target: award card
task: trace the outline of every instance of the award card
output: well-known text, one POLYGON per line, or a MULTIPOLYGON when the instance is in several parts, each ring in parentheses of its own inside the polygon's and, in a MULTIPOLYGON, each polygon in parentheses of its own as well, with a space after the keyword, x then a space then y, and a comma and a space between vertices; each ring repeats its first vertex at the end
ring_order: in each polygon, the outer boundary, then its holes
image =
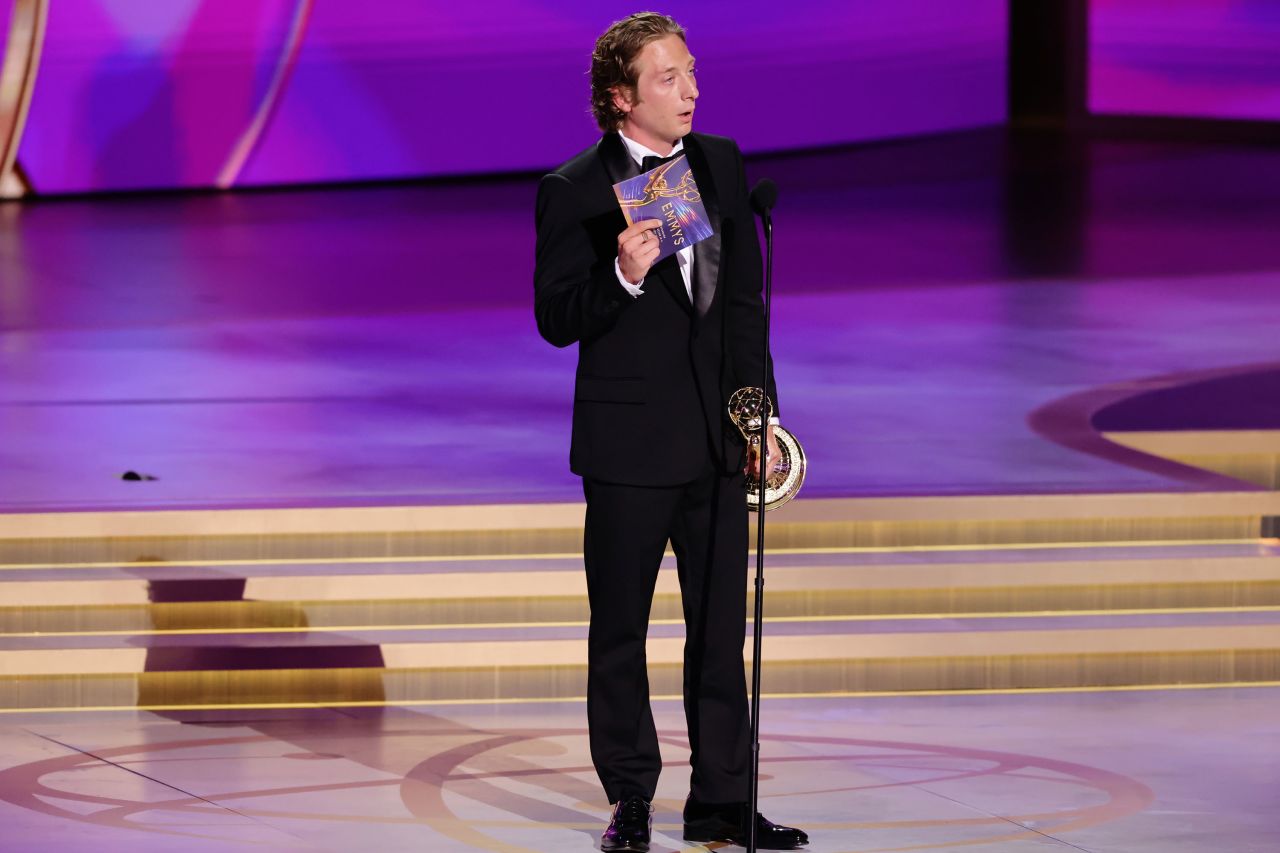
POLYGON ((652 230, 660 242, 660 252, 654 263, 711 236, 713 232, 691 169, 685 156, 681 154, 676 159, 660 164, 652 170, 612 185, 628 225, 648 219, 660 220, 662 225, 652 230))

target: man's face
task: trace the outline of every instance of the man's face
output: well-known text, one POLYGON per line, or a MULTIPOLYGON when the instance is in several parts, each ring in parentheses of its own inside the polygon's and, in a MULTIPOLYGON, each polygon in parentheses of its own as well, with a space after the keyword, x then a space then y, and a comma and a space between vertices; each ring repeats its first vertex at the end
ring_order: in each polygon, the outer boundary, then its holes
POLYGON ((614 102, 625 114, 621 130, 629 138, 664 155, 668 153, 675 143, 691 130, 694 105, 699 93, 695 83, 694 62, 683 39, 675 35, 667 35, 646 45, 636 57, 637 82, 634 94, 615 90, 614 102))

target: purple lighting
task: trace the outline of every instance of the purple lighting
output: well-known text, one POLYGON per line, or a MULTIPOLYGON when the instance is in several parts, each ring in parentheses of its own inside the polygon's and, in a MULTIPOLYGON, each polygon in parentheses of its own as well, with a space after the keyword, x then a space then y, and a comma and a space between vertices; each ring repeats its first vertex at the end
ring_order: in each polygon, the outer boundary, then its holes
MULTIPOLYGON (((289 183, 547 169, 589 144, 598 134, 587 110, 587 56, 595 37, 609 22, 635 10, 633 2, 550 3, 516 0, 467 5, 426 0, 382 0, 375 4, 312 3, 307 0, 61 0, 51 4, 43 59, 18 160, 38 192, 289 183)), ((787 5, 714 1, 682 7, 679 14, 699 63, 703 97, 696 128, 735 136, 748 152, 809 147, 1000 124, 1005 119, 1005 0, 922 0, 918 2, 805 0, 787 5)))
POLYGON ((1270 0, 1181 0, 1172 3, 1153 0, 1090 0, 1090 30, 1089 109, 1096 113, 1102 113, 1258 120, 1280 120, 1280 5, 1270 0))

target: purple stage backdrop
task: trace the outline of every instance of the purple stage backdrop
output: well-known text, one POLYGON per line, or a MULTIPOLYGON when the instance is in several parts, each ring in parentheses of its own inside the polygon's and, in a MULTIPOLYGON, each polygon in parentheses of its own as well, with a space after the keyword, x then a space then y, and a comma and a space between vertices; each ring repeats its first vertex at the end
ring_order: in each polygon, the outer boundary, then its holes
POLYGON ((1092 112, 1103 113, 1264 120, 1280 120, 1280 3, 1275 0, 1090 0, 1090 34, 1089 105, 1092 112))
MULTIPOLYGON (((587 61, 594 38, 609 22, 635 9, 635 2, 506 0, 478 3, 399 0, 347 3, 306 0, 60 0, 50 3, 47 34, 19 162, 37 192, 324 181, 536 169, 552 166, 593 141, 597 133, 587 111, 587 61)), ((1000 123, 1005 119, 1006 0, 799 0, 788 4, 706 0, 677 9, 700 67, 701 102, 695 128, 736 136, 748 151, 776 150, 954 130, 1000 123)))

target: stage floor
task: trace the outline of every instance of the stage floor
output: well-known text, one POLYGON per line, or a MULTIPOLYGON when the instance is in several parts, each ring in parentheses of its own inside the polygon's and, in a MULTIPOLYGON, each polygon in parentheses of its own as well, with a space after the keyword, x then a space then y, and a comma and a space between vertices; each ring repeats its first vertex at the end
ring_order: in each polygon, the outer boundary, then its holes
MULTIPOLYGON (((451 570, 477 584, 484 559, 522 552, 578 583, 575 505, 528 510, 462 505, 575 503, 582 494, 566 466, 574 355, 537 338, 531 310, 534 176, 464 182, 248 193, 50 200, 0 205, 0 517, 11 518, 7 580, 91 647, 142 652, 136 639, 175 614, 199 615, 214 647, 273 582, 292 599, 322 599, 336 571, 335 607, 394 589, 362 625, 383 621, 399 596, 411 607, 434 601, 431 574, 451 570), (87 544, 56 543, 75 523, 20 513, 171 508, 348 507, 426 507, 318 530, 345 510, 253 526, 263 513, 192 513, 235 520, 176 533, 154 512, 76 527, 87 544), (318 555, 300 533, 356 539, 318 555), (483 525, 436 521, 511 514, 483 525), (136 622, 114 631, 120 603, 136 622), (125 470, 158 479, 123 482, 125 470)), ((795 546, 828 584, 799 590, 841 607, 837 568, 882 567, 886 594, 855 612, 898 622, 912 602, 942 637, 1008 609, 1006 625, 1051 608, 1111 607, 1103 613, 1066 615, 1088 655, 1100 649, 1086 622, 1174 628, 1177 649, 1139 636, 1134 661, 1184 650, 1187 631, 1226 622, 1273 622, 1274 541, 1258 539, 1274 493, 1108 442, 1106 430, 1153 436, 1218 430, 1273 467, 1280 427, 1279 151, 1262 147, 1060 141, 985 131, 860 149, 755 159, 750 171, 779 182, 775 343, 784 422, 803 439, 812 462, 805 498, 910 496, 887 510, 862 516, 836 501, 794 505, 795 546), (828 537, 858 554, 832 566, 814 557, 828 537), (1084 549, 1059 558, 1019 551, 1036 545, 1084 549), (902 587, 908 565, 928 576, 902 587)), ((582 702, 527 702, 221 711, 0 713, 0 851, 329 850, 566 851, 594 849, 608 812, 589 760, 582 702)), ((1280 746, 1280 687, 772 698, 764 701, 764 812, 811 831, 813 851, 986 850, 1002 853, 1270 853, 1280 847, 1275 813, 1280 746)), ((678 702, 655 702, 669 768, 658 791, 655 852, 689 849, 678 840, 688 747, 678 702)), ((1223 682, 1254 657, 1259 680, 1271 649, 1201 635, 1223 682)), ((43 668, 39 685, 84 702, 75 677, 43 668)), ((972 665, 994 676, 1026 649, 1011 646, 972 665)), ((523 598, 497 574, 481 596, 523 598)), ((366 667, 378 697, 398 669, 366 667)), ((563 621, 536 609, 521 619, 563 621)))
MULTIPOLYGON (((463 183, 218 195, 55 200, 0 207, 0 511, 165 507, 303 506, 580 501, 580 484, 566 471, 574 352, 554 349, 536 336, 531 309, 533 177, 463 183), (158 477, 155 481, 121 482, 125 470, 158 477)), ((804 440, 811 459, 809 497, 1177 491, 1224 487, 1073 450, 1028 424, 1033 411, 1066 397, 1150 382, 1151 377, 1275 367, 1280 221, 1279 151, 1247 148, 1099 143, 1069 151, 981 132, 849 151, 756 160, 751 171, 779 179, 775 348, 785 423, 804 440)), ((1258 400, 1234 400, 1246 415, 1258 400)))
MULTIPOLYGON (((0 849, 30 851, 224 851, 247 849, 334 851, 588 851, 594 849, 608 813, 588 756, 583 706, 578 702, 526 705, 189 713, 181 717, 128 712, 0 716, 0 849)), ((762 812, 810 831, 814 853, 961 849, 997 853, 1272 853, 1280 843, 1274 812, 1280 745, 1280 688, 1175 691, 764 700, 762 759, 762 812)), ((679 809, 686 791, 687 745, 679 703, 659 700, 655 706, 667 765, 656 800, 654 851, 706 850, 679 840, 679 809)))

